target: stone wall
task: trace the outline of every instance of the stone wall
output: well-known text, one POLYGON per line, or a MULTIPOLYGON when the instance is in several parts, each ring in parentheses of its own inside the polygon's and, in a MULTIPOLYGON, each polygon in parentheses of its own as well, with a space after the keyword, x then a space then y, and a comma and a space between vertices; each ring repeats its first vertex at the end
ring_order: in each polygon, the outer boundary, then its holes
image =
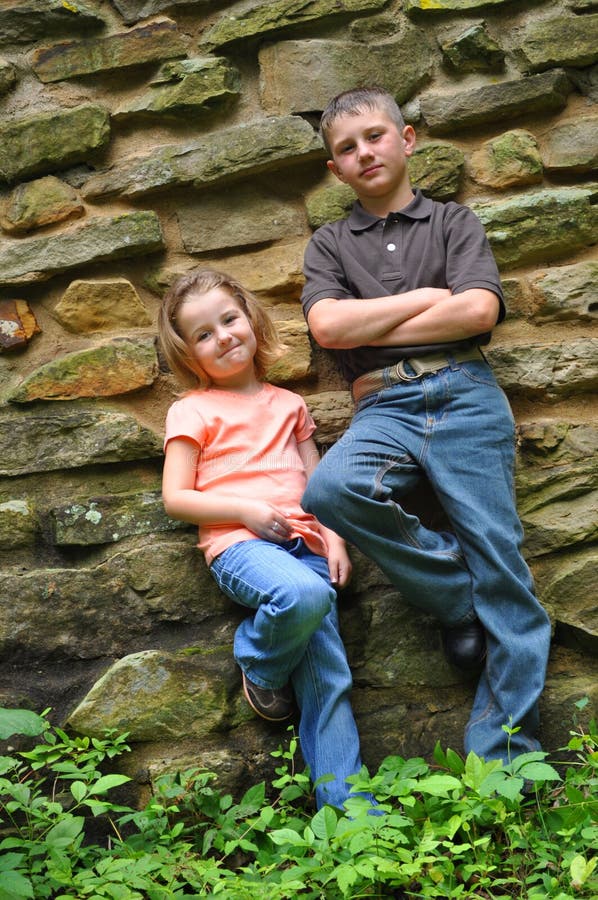
MULTIPOLYGON (((575 700, 596 693, 598 618, 597 401, 598 372, 596 218, 598 2, 594 0, 319 0, 228 3, 222 0, 5 0, 0 7, 0 228, 0 523, 2 602, 0 609, 0 704, 44 709, 79 732, 98 735, 107 726, 129 731, 134 750, 125 763, 140 784, 164 768, 198 762, 215 770, 234 789, 272 769, 269 752, 284 736, 248 714, 231 654, 231 638, 240 614, 212 583, 194 545, 194 529, 166 518, 159 497, 164 413, 178 390, 155 344, 155 324, 160 295, 176 275, 199 264, 213 263, 242 278, 272 309, 289 348, 271 378, 304 394, 318 423, 318 441, 325 447, 341 434, 351 415, 350 398, 326 354, 310 344, 299 304, 302 252, 313 227, 347 212, 351 195, 329 175, 314 127, 329 95, 358 83, 378 81, 394 93, 419 135, 418 149, 410 163, 413 181, 434 199, 455 199, 473 206, 485 225, 502 271, 510 316, 495 334, 488 354, 511 401, 519 427, 518 500, 527 535, 525 551, 556 630, 543 704, 543 741, 550 750, 566 740, 575 700)), ((386 754, 429 754, 437 738, 458 750, 475 685, 446 666, 434 622, 410 610, 373 565, 356 555, 354 581, 342 598, 342 625, 355 676, 354 700, 366 763, 373 769, 386 754)), ((427 518, 438 514, 424 491, 413 502, 427 518)))

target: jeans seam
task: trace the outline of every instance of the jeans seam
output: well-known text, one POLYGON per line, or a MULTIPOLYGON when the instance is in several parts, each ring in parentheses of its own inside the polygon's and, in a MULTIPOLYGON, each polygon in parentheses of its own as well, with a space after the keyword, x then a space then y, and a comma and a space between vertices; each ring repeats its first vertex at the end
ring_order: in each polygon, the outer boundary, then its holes
POLYGON ((394 517, 397 523, 397 527, 406 543, 417 549, 422 549, 421 545, 406 531, 402 520, 401 513, 404 512, 400 504, 390 498, 382 500, 382 482, 385 475, 394 468, 399 466, 398 462, 390 459, 384 467, 379 467, 376 473, 374 482, 375 484, 374 499, 377 499, 385 503, 389 503, 393 511, 394 517))

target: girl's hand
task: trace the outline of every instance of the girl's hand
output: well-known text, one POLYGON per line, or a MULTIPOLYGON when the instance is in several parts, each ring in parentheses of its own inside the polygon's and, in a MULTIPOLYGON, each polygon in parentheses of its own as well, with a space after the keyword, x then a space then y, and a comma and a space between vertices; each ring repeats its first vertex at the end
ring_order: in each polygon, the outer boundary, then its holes
POLYGON ((345 543, 337 534, 327 529, 322 529, 328 548, 328 564, 330 577, 332 584, 341 588, 346 586, 350 580, 352 569, 352 564, 347 551, 345 543))
POLYGON ((282 543, 290 538, 292 530, 288 523, 284 514, 266 501, 248 501, 242 510, 241 521, 246 527, 260 538, 278 543, 282 543))

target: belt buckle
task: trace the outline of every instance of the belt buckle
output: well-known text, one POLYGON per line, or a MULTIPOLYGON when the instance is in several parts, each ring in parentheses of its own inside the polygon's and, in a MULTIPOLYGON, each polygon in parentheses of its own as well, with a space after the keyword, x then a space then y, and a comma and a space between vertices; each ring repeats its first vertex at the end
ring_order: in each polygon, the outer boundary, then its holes
POLYGON ((421 376, 417 374, 412 375, 408 374, 405 370, 405 362, 410 361, 407 359, 401 359, 394 367, 396 374, 397 379, 401 381, 410 382, 408 381, 416 380, 421 376))

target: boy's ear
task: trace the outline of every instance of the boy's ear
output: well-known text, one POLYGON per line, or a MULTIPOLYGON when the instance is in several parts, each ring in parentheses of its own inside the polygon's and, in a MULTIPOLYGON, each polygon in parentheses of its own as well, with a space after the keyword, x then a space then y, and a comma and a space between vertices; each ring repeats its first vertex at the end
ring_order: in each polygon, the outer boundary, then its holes
POLYGON ((413 153, 416 143, 416 134, 415 129, 410 125, 408 125, 403 129, 402 136, 404 143, 404 147, 406 155, 409 156, 413 153))
POLYGON ((345 180, 340 170, 336 164, 333 160, 327 160, 327 167, 341 182, 345 183, 345 180))

